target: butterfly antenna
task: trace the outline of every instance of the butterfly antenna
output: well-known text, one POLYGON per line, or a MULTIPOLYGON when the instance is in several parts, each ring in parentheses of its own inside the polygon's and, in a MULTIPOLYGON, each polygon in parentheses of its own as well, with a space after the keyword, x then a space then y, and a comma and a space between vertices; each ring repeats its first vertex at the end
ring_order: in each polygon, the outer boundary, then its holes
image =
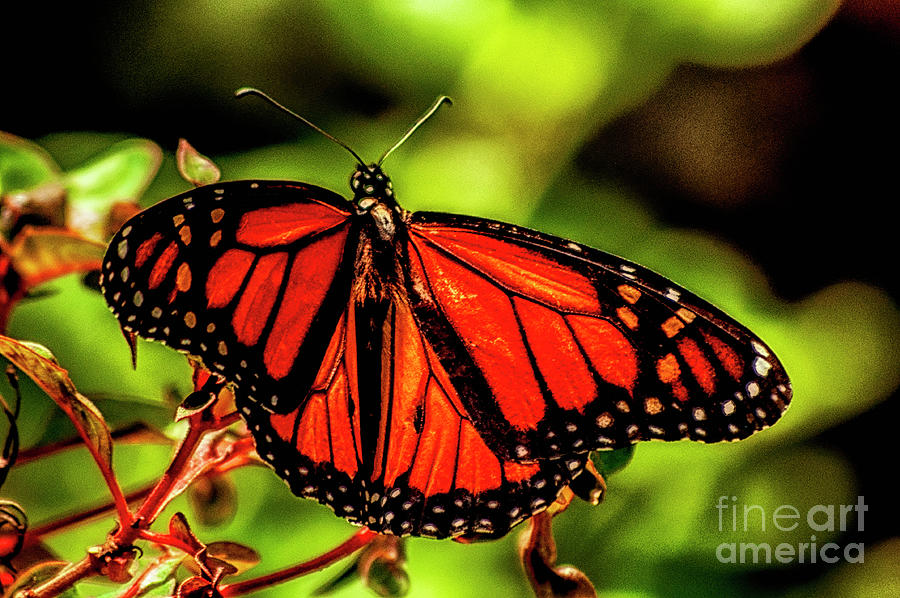
POLYGON ((352 155, 362 167, 366 167, 365 163, 360 156, 345 143, 325 131, 310 121, 291 110, 277 101, 267 94, 258 89, 250 87, 244 87, 237 90, 234 94, 236 98, 240 98, 250 95, 255 95, 265 100, 277 108, 305 124, 335 143, 342 147, 352 155))
POLYGON ((402 144, 423 124, 445 103, 452 105, 452 100, 447 96, 440 96, 433 104, 412 126, 403 136, 400 140, 395 143, 392 147, 385 152, 375 165, 380 166, 387 157, 402 144))

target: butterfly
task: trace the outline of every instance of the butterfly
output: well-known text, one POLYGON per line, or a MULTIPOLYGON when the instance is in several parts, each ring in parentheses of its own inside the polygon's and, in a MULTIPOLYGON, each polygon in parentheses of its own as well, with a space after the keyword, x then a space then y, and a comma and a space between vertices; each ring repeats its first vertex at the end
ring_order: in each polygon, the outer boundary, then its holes
POLYGON ((711 304, 646 268, 578 243, 511 224, 461 215, 405 211, 396 200, 392 183, 380 166, 386 156, 442 104, 443 98, 378 163, 359 162, 350 180, 352 200, 315 185, 292 181, 240 180, 203 186, 162 201, 133 217, 114 235, 102 263, 102 290, 125 332, 163 343, 193 357, 233 385, 238 408, 256 442, 257 451, 296 494, 330 506, 338 516, 382 533, 440 538, 473 535, 499 536, 546 507, 586 469, 589 451, 626 447, 638 441, 691 439, 704 442, 737 441, 775 423, 793 396, 785 368, 762 340, 711 304))

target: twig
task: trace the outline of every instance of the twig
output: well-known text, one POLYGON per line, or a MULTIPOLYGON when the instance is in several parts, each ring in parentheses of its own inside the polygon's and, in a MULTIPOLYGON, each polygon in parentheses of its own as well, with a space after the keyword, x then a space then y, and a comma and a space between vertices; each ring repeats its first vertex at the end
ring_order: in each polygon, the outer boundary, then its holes
POLYGON ((218 587, 219 595, 225 598, 246 594, 261 588, 268 587, 321 569, 336 561, 346 557, 369 543, 377 537, 377 533, 363 527, 347 540, 335 548, 313 559, 264 576, 218 587))
MULTIPOLYGON (((188 432, 179 444, 172 461, 160 480, 149 492, 146 498, 135 514, 128 510, 123 494, 121 501, 126 507, 127 518, 122 518, 118 527, 108 538, 106 542, 100 550, 65 568, 52 578, 37 587, 23 591, 18 595, 24 598, 49 598, 65 591, 84 578, 99 574, 102 566, 103 556, 116 554, 133 544, 135 540, 139 539, 173 497, 172 490, 179 482, 182 475, 200 441, 206 433, 229 425, 233 420, 229 417, 208 419, 204 411, 190 417, 188 432)), ((116 499, 115 503, 119 506, 120 500, 116 499)))

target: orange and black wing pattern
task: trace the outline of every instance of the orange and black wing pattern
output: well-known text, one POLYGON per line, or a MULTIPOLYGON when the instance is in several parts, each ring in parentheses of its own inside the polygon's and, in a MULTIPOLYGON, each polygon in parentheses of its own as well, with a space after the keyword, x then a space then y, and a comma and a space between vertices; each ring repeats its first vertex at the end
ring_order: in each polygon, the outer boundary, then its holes
POLYGON ((328 345, 348 302, 354 243, 353 222, 347 200, 320 187, 280 181, 237 181, 204 186, 161 202, 135 216, 114 236, 103 262, 102 285, 105 298, 125 330, 162 343, 199 359, 205 367, 236 384, 245 397, 276 413, 295 410, 316 378, 328 345))
POLYGON ((563 458, 591 450, 623 447, 638 441, 687 439, 715 442, 741 439, 776 422, 792 399, 787 374, 770 349, 756 336, 713 306, 648 269, 569 241, 507 224, 448 214, 418 213, 410 218, 408 247, 409 290, 414 316, 477 431, 496 454, 518 462, 563 458))
POLYGON ((583 472, 590 450, 618 448, 638 441, 691 439, 709 442, 741 439, 775 422, 790 402, 791 390, 784 368, 760 339, 711 305, 647 269, 569 241, 506 224, 454 215, 378 210, 377 216, 323 188, 286 181, 238 181, 210 185, 170 198, 133 217, 114 237, 103 260, 103 294, 125 331, 162 342, 193 357, 234 385, 237 405, 255 439, 259 455, 299 494, 330 506, 340 516, 379 532, 440 538, 468 534, 497 536, 553 503, 560 490, 583 472))
POLYGON ((440 538, 468 534, 501 537, 514 525, 551 505, 560 490, 585 467, 586 454, 524 464, 498 456, 488 447, 463 406, 449 378, 416 323, 409 307, 402 302, 392 305, 384 322, 381 371, 381 406, 378 421, 365 421, 360 398, 356 308, 352 303, 343 315, 330 343, 309 396, 297 410, 282 415, 259 409, 239 397, 239 406, 255 435, 258 451, 288 483, 295 494, 318 500, 346 519, 382 533, 440 538), (371 427, 376 439, 373 452, 364 452, 361 431, 371 427))

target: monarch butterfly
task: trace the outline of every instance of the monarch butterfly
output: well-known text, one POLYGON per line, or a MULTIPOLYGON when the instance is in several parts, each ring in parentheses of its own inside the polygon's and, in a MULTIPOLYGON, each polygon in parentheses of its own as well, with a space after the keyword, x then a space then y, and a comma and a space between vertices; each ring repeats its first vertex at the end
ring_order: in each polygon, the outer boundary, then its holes
MULTIPOLYGON (((441 538, 471 534, 499 536, 552 503, 561 489, 585 470, 589 451, 624 447, 643 440, 735 441, 775 423, 792 399, 785 369, 761 339, 713 306, 649 269, 577 243, 510 224, 466 216, 403 210, 380 164, 447 99, 442 97, 378 162, 368 165, 346 145, 299 117, 349 151, 359 163, 350 180, 352 201, 318 186, 292 181, 241 180, 203 186, 163 201, 134 216, 113 237, 102 264, 102 288, 106 300, 125 331, 158 341, 192 356, 234 385, 237 405, 255 439, 258 453, 297 494, 330 506, 340 517, 383 533, 441 538)), ((239 94, 255 93, 288 110, 258 90, 244 89, 239 94)))

